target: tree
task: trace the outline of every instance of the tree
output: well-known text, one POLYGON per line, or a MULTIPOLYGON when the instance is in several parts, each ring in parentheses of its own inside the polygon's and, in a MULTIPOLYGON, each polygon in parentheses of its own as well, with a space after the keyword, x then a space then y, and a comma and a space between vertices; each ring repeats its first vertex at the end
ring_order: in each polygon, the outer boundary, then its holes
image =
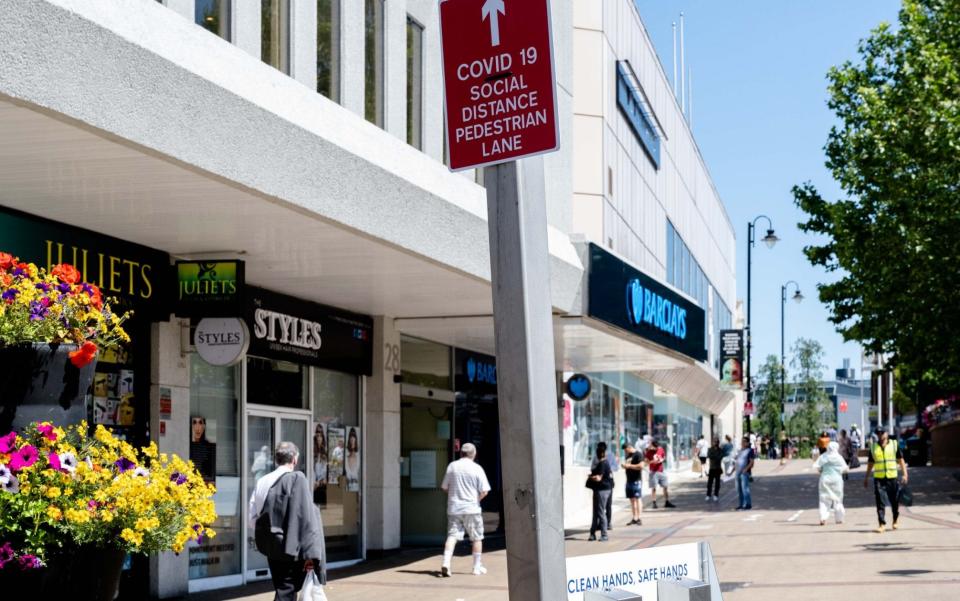
POLYGON ((828 202, 810 182, 793 188, 795 203, 809 216, 800 229, 823 236, 823 243, 804 248, 810 263, 841 275, 838 280, 819 286, 820 298, 831 310, 831 319, 845 339, 858 341, 872 352, 892 353, 891 364, 898 367, 908 392, 915 391, 920 383, 936 383, 955 390, 960 384, 960 311, 954 310, 956 290, 960 289, 960 125, 960 4, 955 0, 904 0, 897 29, 882 23, 859 46, 860 64, 846 63, 829 71, 829 106, 840 122, 831 129, 825 149, 828 167, 847 198, 828 202))
POLYGON ((799 405, 787 424, 789 435, 812 436, 821 430, 824 425, 835 421, 833 406, 822 385, 824 352, 819 342, 800 337, 791 348, 791 366, 795 371, 795 397, 799 405))
POLYGON ((762 393, 757 407, 755 421, 757 431, 770 436, 775 440, 779 440, 779 434, 781 427, 781 416, 782 400, 780 384, 784 368, 776 355, 768 355, 764 363, 760 366, 758 376, 762 384, 762 393))

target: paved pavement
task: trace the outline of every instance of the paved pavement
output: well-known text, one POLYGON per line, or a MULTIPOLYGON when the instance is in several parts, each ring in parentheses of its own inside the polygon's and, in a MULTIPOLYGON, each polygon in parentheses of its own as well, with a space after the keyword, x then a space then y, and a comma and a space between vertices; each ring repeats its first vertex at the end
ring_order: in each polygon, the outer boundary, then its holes
MULTIPOLYGON (((720 504, 709 504, 704 501, 705 480, 676 483, 674 494, 678 509, 645 510, 642 526, 624 526, 630 517, 624 500, 618 500, 610 543, 588 542, 586 530, 567 531, 567 556, 645 548, 705 540, 711 545, 726 601, 810 601, 844 600, 853 597, 877 601, 960 600, 960 469, 912 468, 911 482, 916 504, 901 515, 901 530, 875 534, 876 519, 872 490, 863 489, 864 467, 852 474, 846 490, 847 519, 844 524, 820 526, 817 511, 817 477, 807 460, 794 460, 783 467, 772 461, 759 462, 753 489, 754 509, 750 512, 734 512, 737 500, 733 482, 723 483, 720 504)), ((465 545, 454 559, 453 578, 439 579, 439 550, 416 550, 333 573, 326 592, 331 601, 386 599, 393 601, 507 601, 505 552, 497 541, 489 541, 497 548, 484 556, 489 573, 481 577, 470 576, 471 559, 465 545)), ((268 583, 189 597, 193 601, 268 601, 274 597, 268 583)))

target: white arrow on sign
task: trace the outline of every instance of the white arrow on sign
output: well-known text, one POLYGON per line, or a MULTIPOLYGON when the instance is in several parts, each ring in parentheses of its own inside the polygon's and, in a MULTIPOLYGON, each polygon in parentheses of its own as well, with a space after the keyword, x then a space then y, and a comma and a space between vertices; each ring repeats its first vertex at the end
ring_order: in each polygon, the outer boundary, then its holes
POLYGON ((495 47, 500 45, 499 24, 499 15, 505 15, 505 9, 504 0, 486 0, 482 6, 481 17, 481 21, 489 19, 490 23, 491 39, 491 46, 495 47))

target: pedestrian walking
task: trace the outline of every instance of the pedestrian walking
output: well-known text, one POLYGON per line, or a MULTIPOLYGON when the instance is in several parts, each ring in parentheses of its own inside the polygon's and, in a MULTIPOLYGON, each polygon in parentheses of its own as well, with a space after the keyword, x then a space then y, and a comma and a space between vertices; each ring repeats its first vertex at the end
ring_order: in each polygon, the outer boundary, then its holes
POLYGON ((897 441, 890 439, 886 430, 878 429, 877 433, 878 441, 872 445, 863 486, 868 487, 870 475, 874 476, 874 491, 879 525, 875 531, 882 534, 886 529, 885 506, 889 503, 892 513, 892 527, 895 531, 899 526, 899 499, 900 487, 898 479, 898 466, 903 472, 903 484, 907 486, 909 478, 907 467, 897 441))
POLYGON ((596 533, 600 531, 600 541, 607 541, 608 520, 607 507, 614 485, 610 464, 607 460, 607 444, 601 441, 596 446, 596 459, 588 481, 593 492, 592 507, 592 519, 589 538, 588 540, 593 541, 597 540, 596 533))
POLYGON ((820 435, 817 441, 817 448, 820 454, 825 453, 828 445, 831 440, 829 434, 824 430, 820 435))
POLYGON ((326 582, 326 557, 323 531, 320 513, 312 499, 311 487, 303 473, 295 469, 299 459, 299 450, 293 442, 281 442, 276 448, 274 456, 277 468, 258 479, 249 503, 248 514, 250 525, 255 534, 255 544, 258 551, 267 557, 268 565, 275 590, 274 601, 295 601, 309 571, 314 571, 321 586, 326 582))
POLYGON ((824 526, 832 510, 835 514, 836 524, 840 524, 844 521, 845 510, 843 505, 844 487, 844 477, 849 469, 847 463, 839 453, 840 446, 839 442, 831 441, 827 447, 827 451, 817 459, 813 466, 820 473, 819 484, 819 505, 820 525, 824 526))
POLYGON ((623 465, 626 475, 625 493, 631 504, 632 518, 628 525, 642 525, 642 472, 644 467, 643 456, 631 443, 626 443, 622 446, 625 453, 625 457, 623 465))
POLYGON ((738 491, 739 504, 736 510, 748 510, 752 509, 752 502, 750 485, 756 454, 748 437, 743 437, 742 442, 742 448, 738 453, 736 459, 736 475, 738 491))
POLYGON ((491 490, 487 477, 482 467, 475 462, 477 451, 475 444, 467 442, 460 447, 461 458, 449 464, 440 487, 447 493, 447 512, 448 524, 441 568, 441 577, 451 577, 451 562, 456 543, 468 536, 472 546, 473 566, 472 575, 485 575, 487 571, 482 562, 482 542, 484 538, 484 525, 480 503, 491 490))
MULTIPOLYGON (((610 468, 611 478, 613 478, 613 474, 619 470, 619 463, 616 453, 609 452, 610 447, 607 443, 603 443, 608 451, 606 454, 606 460, 610 468)), ((607 530, 613 530, 613 524, 612 514, 613 506, 613 493, 607 498, 607 502, 605 510, 607 518, 607 530)), ((595 456, 591 465, 591 471, 596 465, 598 460, 595 456)), ((614 479, 612 489, 615 488, 615 481, 614 479)))
POLYGON ((670 502, 668 488, 668 480, 664 470, 664 464, 666 455, 665 450, 656 439, 652 440, 645 454, 645 459, 647 463, 649 472, 649 484, 652 495, 652 507, 657 508, 656 490, 659 485, 663 492, 665 508, 675 508, 675 505, 670 502))
POLYGON ((701 434, 696 444, 696 449, 700 464, 700 478, 704 477, 707 470, 708 451, 710 446, 703 435, 701 434))
POLYGON ((724 458, 723 450, 721 449, 718 438, 714 438, 711 445, 708 450, 708 476, 706 501, 711 501, 718 502, 721 479, 723 473, 722 462, 724 458))
POLYGON ((856 466, 854 464, 855 452, 851 438, 847 434, 846 430, 841 430, 838 440, 838 449, 839 455, 843 458, 849 469, 844 472, 842 478, 845 482, 848 478, 848 471, 856 466))
POLYGON ((862 448, 863 440, 860 432, 856 424, 851 426, 850 438, 855 452, 862 448))

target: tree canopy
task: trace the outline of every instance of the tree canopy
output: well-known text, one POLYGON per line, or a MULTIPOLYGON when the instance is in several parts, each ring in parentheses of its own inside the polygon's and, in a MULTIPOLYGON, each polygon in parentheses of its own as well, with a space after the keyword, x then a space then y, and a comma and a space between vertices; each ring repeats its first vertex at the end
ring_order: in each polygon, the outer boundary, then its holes
POLYGON ((820 298, 831 310, 831 320, 846 339, 858 341, 873 352, 890 353, 908 389, 923 381, 954 389, 960 387, 960 312, 956 308, 956 295, 960 287, 960 3, 956 0, 904 0, 897 27, 882 23, 859 46, 859 63, 848 62, 829 71, 829 107, 838 119, 825 144, 826 164, 847 198, 827 201, 810 182, 793 188, 795 203, 809 216, 800 229, 820 236, 818 243, 804 248, 810 263, 840 275, 839 280, 819 285, 820 298))

